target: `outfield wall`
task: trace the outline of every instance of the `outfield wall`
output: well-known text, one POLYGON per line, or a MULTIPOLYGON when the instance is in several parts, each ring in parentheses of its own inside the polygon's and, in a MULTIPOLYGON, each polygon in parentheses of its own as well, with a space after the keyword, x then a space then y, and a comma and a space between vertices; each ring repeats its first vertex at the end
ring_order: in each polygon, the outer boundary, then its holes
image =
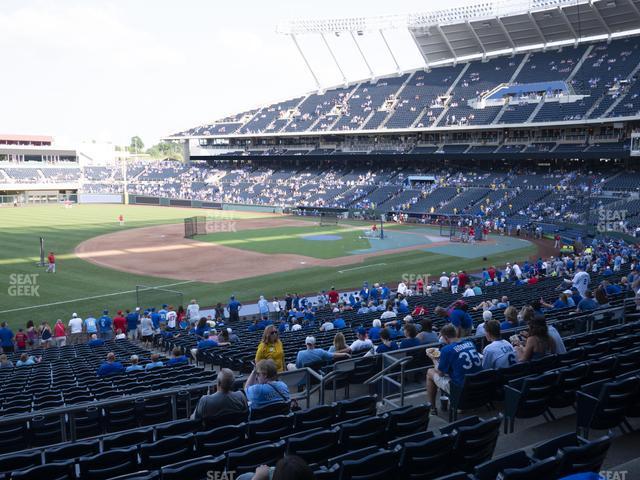
POLYGON ((123 198, 122 194, 87 194, 79 193, 78 196, 78 203, 83 204, 101 203, 112 204, 123 204, 123 198))

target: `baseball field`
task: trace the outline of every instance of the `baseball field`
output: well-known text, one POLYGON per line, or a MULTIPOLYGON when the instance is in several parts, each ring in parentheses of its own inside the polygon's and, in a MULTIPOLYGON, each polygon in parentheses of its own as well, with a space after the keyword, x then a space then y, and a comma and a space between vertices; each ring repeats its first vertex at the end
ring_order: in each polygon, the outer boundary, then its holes
POLYGON ((496 236, 474 245, 453 244, 435 228, 385 225, 384 239, 367 237, 368 224, 354 222, 320 227, 314 219, 259 213, 227 211, 205 212, 193 209, 126 205, 75 205, 69 209, 59 206, 36 206, 0 208, 0 319, 13 327, 24 326, 27 320, 55 322, 58 317, 66 322, 74 311, 80 316, 99 315, 103 309, 114 310, 135 307, 138 299, 150 304, 166 297, 171 304, 196 298, 202 307, 223 303, 233 294, 246 303, 254 303, 259 295, 282 296, 287 292, 313 294, 333 286, 340 289, 359 287, 363 281, 396 283, 403 278, 410 279, 428 275, 439 277, 442 271, 478 270, 482 267, 528 257, 536 253, 536 245, 521 239, 496 236), (214 217, 210 234, 184 239, 183 218, 204 214, 214 217), (48 273, 39 265, 39 237, 44 239, 44 251, 56 254, 56 273, 48 273), (124 226, 118 223, 119 214, 124 216, 124 226), (139 286, 163 289, 154 291, 139 286))

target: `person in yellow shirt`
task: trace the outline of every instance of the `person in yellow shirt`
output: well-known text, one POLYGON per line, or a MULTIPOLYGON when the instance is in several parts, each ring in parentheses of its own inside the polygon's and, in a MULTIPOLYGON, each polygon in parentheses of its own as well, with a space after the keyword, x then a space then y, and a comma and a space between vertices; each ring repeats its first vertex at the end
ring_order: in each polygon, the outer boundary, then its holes
POLYGON ((285 364, 284 351, 282 342, 279 338, 277 329, 274 325, 270 325, 265 327, 262 339, 257 349, 255 359, 256 364, 261 360, 270 359, 274 361, 277 367, 279 372, 285 371, 285 364))

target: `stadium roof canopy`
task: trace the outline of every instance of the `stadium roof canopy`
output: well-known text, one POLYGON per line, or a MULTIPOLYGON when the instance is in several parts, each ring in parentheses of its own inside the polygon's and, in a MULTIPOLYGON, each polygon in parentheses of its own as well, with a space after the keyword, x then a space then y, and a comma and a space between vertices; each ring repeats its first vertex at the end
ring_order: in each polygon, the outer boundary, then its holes
POLYGON ((349 32, 360 35, 368 31, 380 31, 408 27, 421 53, 427 66, 535 48, 574 43, 596 37, 610 37, 640 29, 640 0, 524 0, 518 1, 496 0, 477 4, 419 14, 322 20, 305 20, 291 21, 277 27, 279 32, 290 35, 295 39, 295 35, 349 32))

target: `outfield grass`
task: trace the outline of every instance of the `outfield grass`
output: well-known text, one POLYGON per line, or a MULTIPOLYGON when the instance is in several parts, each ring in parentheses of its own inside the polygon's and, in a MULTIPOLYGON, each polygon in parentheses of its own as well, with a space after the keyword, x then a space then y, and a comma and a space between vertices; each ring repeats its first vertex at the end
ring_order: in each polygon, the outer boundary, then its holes
POLYGON ((196 240, 267 254, 279 254, 294 253, 315 258, 326 259, 345 256, 354 250, 370 248, 369 240, 362 238, 363 232, 362 228, 344 227, 339 226, 331 227, 323 227, 315 225, 310 226, 270 228, 236 232, 221 232, 198 236, 196 240), (341 237, 341 240, 311 240, 303 238, 310 235, 332 235, 341 237))
MULTIPOLYGON (((477 270, 490 263, 502 263, 529 256, 535 250, 534 246, 491 256, 485 263, 481 258, 467 259, 421 251, 415 251, 378 256, 356 265, 341 267, 318 267, 275 274, 257 275, 251 278, 218 284, 210 284, 136 275, 100 267, 75 257, 73 251, 80 242, 92 237, 129 228, 162 224, 181 223, 184 217, 204 214, 202 210, 175 208, 115 205, 82 205, 67 209, 57 206, 10 208, 0 208, 0 320, 7 321, 13 327, 24 326, 27 320, 55 322, 58 317, 67 321, 73 311, 84 317, 90 313, 95 315, 105 308, 112 311, 135 306, 135 285, 161 286, 183 292, 185 302, 194 297, 204 306, 226 301, 233 293, 246 303, 255 302, 259 295, 282 296, 289 290, 304 294, 314 293, 332 286, 342 289, 360 286, 364 280, 396 283, 405 275, 438 275, 443 271, 466 269, 477 270), (45 249, 56 251, 58 272, 54 275, 44 273, 44 269, 36 266, 38 259, 38 239, 42 235, 45 239, 45 249), (36 274, 37 296, 15 295, 11 284, 28 278, 28 274, 36 274), (117 216, 124 214, 126 226, 118 226, 117 216)), ((250 212, 224 212, 225 218, 249 218, 261 216, 250 212)), ((316 248, 339 242, 318 242, 299 240, 316 248)), ((339 226, 318 228, 318 234, 328 234, 330 230, 343 229, 339 226)), ((256 230, 256 234, 263 235, 266 231, 256 230)))

